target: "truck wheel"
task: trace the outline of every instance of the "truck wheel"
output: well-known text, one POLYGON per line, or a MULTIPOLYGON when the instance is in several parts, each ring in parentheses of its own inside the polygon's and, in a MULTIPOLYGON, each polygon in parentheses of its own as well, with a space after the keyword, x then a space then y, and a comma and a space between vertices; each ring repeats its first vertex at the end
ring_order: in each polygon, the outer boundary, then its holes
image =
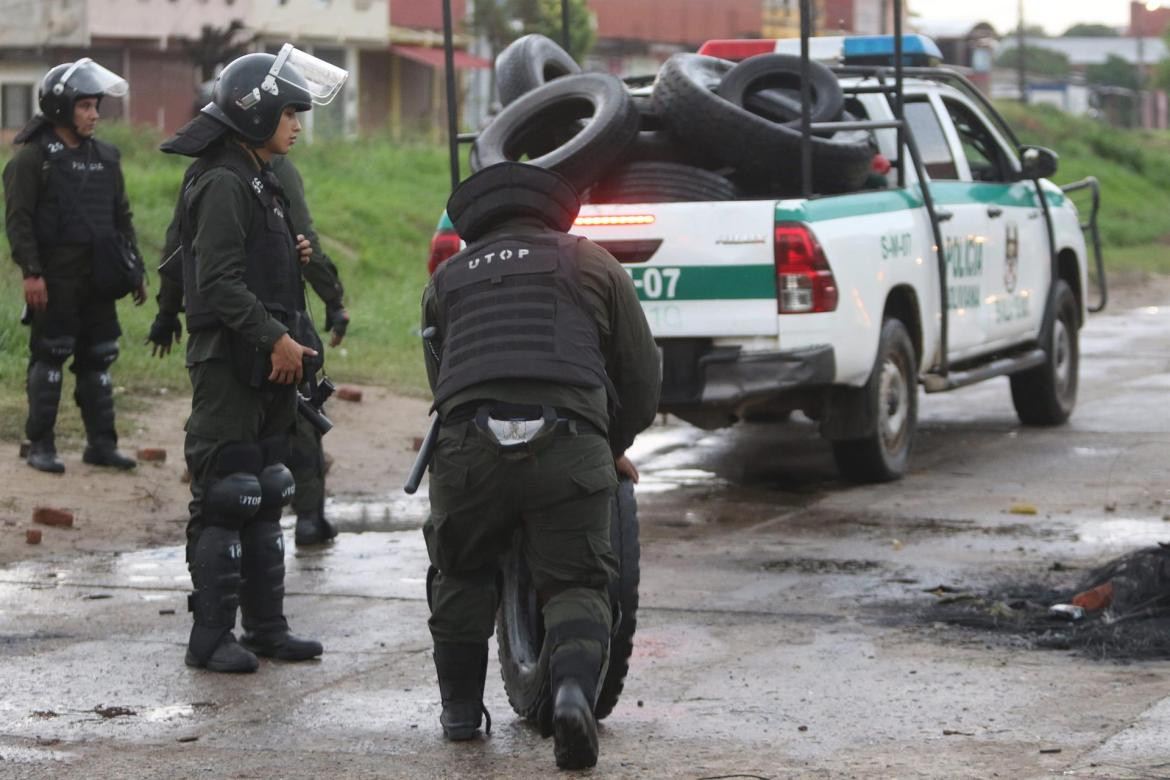
MULTIPOLYGON (((798 129, 759 115, 716 94, 709 86, 713 76, 727 73, 731 66, 723 60, 692 54, 675 54, 661 67, 653 92, 653 106, 671 132, 687 143, 710 150, 743 172, 760 172, 773 181, 776 189, 792 189, 800 183, 799 151, 801 134, 798 129)), ((875 150, 868 132, 841 132, 829 138, 813 136, 814 185, 819 193, 842 192, 861 188, 868 174, 875 150)))
POLYGON ((917 366, 914 346, 904 324, 896 319, 886 319, 883 324, 876 361, 870 377, 858 396, 858 402, 867 407, 860 411, 863 417, 874 421, 873 431, 863 438, 833 442, 833 452, 839 470, 843 477, 852 482, 883 482, 900 478, 907 469, 917 423, 917 366))
POLYGON ((733 200, 738 195, 734 184, 720 174, 691 165, 662 161, 636 161, 618 168, 592 188, 586 199, 592 203, 642 203, 733 200))
POLYGON ((1042 365, 1010 376, 1012 398, 1019 420, 1026 425, 1049 426, 1065 423, 1075 407, 1078 384, 1079 357, 1077 301, 1066 281, 1056 280, 1049 332, 1050 340, 1044 347, 1047 357, 1042 365))
POLYGON ((610 584, 611 604, 617 605, 615 612, 616 625, 611 641, 608 665, 595 708, 595 715, 599 720, 608 716, 616 705, 623 688, 633 647, 633 639, 636 630, 640 575, 640 551, 636 501, 632 481, 622 477, 613 502, 611 528, 611 546, 618 563, 619 577, 610 584))
POLYGON ((497 57, 494 66, 497 86, 502 106, 506 106, 522 95, 556 78, 581 72, 580 67, 564 49, 552 40, 540 34, 530 34, 521 37, 506 47, 497 57))
MULTIPOLYGON (((497 632, 498 655, 505 689, 511 706, 518 715, 533 721, 540 721, 552 702, 548 679, 548 659, 543 647, 544 627, 541 606, 522 553, 522 538, 518 532, 502 567, 502 583, 497 632)), ((609 660, 595 708, 595 716, 600 719, 611 713, 618 700, 628 671, 635 630, 640 575, 637 512, 632 482, 622 479, 614 497, 611 510, 611 544, 618 563, 619 576, 610 586, 610 597, 617 623, 611 643, 609 660)))
POLYGON ((583 191, 605 174, 614 162, 622 158, 638 132, 639 117, 625 86, 617 77, 599 73, 583 73, 558 78, 521 96, 502 110, 478 136, 473 147, 472 159, 479 170, 503 161, 522 161, 556 171, 567 178, 578 191, 583 191))

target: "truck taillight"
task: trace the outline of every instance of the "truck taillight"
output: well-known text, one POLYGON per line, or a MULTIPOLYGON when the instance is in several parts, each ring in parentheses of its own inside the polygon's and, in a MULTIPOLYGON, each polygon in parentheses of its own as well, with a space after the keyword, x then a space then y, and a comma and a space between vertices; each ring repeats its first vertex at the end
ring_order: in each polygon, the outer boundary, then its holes
POLYGON ((799 223, 780 223, 775 226, 774 243, 774 257, 777 287, 777 305, 779 314, 810 313, 835 311, 838 303, 838 290, 834 276, 821 246, 807 225, 799 223))
POLYGON ((452 230, 443 230, 434 234, 431 241, 427 267, 428 273, 432 275, 440 264, 458 252, 461 247, 461 240, 457 233, 452 230))

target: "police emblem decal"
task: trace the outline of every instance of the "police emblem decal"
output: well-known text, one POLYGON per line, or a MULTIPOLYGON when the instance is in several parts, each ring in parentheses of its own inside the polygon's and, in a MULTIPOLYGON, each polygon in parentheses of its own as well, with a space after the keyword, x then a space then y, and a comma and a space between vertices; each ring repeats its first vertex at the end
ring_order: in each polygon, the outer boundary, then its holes
POLYGON ((261 194, 264 188, 263 184, 259 178, 254 177, 251 182, 251 185, 257 195, 261 194))
POLYGON ((1004 274, 1004 285, 1007 292, 1013 293, 1018 282, 1019 258, 1019 230, 1017 224, 1009 223, 1006 228, 1004 274))

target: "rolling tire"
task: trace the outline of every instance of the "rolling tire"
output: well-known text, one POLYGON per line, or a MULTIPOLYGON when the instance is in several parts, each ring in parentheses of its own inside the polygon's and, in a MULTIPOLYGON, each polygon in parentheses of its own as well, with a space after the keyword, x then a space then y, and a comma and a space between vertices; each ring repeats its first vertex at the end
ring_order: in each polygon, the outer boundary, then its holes
MULTIPOLYGON (((498 656, 505 689, 511 706, 519 716, 538 722, 548 711, 551 701, 548 677, 548 658, 543 646, 544 628, 540 604, 522 555, 522 536, 517 532, 502 567, 502 582, 497 631, 498 656)), ((619 578, 610 584, 610 599, 618 619, 611 642, 609 661, 602 680, 594 715, 600 719, 611 713, 619 698, 628 671, 635 630, 640 575, 637 512, 632 483, 622 478, 613 500, 611 514, 611 543, 619 569, 619 578)))
POLYGON ((736 199, 737 191, 732 182, 719 174, 696 166, 666 161, 636 161, 619 167, 589 191, 587 201, 597 203, 646 203, 669 202, 721 201, 736 199))
POLYGON ((1075 296, 1065 280, 1056 280, 1053 303, 1050 314, 1051 320, 1046 331, 1049 335, 1048 343, 1044 345, 1047 360, 1042 365, 1010 376, 1012 400, 1019 419, 1024 425, 1051 426, 1066 422, 1074 409, 1077 395, 1079 366, 1078 307, 1075 296))
POLYGON ((566 177, 578 191, 583 191, 604 175, 615 162, 623 157, 637 135, 639 118, 625 85, 615 77, 597 72, 560 77, 523 95, 502 110, 478 136, 473 147, 471 159, 476 170, 504 161, 523 161, 555 171, 566 177))
POLYGON ((619 577, 610 584, 611 604, 617 604, 615 629, 611 640, 608 664, 595 707, 595 715, 599 720, 607 717, 615 707, 622 691, 629 668, 637 622, 637 611, 639 602, 640 560, 639 532, 636 501, 632 481, 622 477, 614 498, 611 528, 611 546, 618 563, 619 577))
MULTIPOLYGON (((801 58, 790 55, 770 53, 753 56, 735 65, 722 79, 716 92, 726 100, 740 106, 750 105, 750 96, 759 95, 766 101, 760 108, 767 111, 769 103, 774 103, 776 116, 769 116, 773 121, 800 126, 801 58)), ((816 61, 810 61, 810 84, 813 102, 811 113, 811 122, 825 122, 837 120, 843 110, 845 98, 837 78, 829 68, 816 61)))
MULTIPOLYGON (((653 91, 653 107, 671 131, 686 143, 720 154, 723 161, 745 172, 759 171, 763 161, 767 176, 777 189, 792 188, 800 184, 799 152, 801 135, 799 128, 772 121, 726 99, 712 91, 709 86, 713 77, 723 78, 733 66, 725 61, 694 54, 675 54, 662 66, 653 91)), ((812 137, 815 189, 823 193, 857 190, 864 185, 875 150, 869 134, 864 132, 840 132, 830 138, 812 137)))
POLYGON ((880 337, 877 357, 869 379, 858 395, 858 402, 866 405, 861 414, 874 421, 873 430, 864 438, 836 441, 832 443, 834 457, 841 475, 849 481, 863 483, 892 481, 901 477, 907 471, 917 425, 917 361, 914 346, 907 329, 900 320, 890 318, 884 321, 880 337))
POLYGON ((530 34, 521 37, 509 45, 496 57, 494 68, 501 105, 506 106, 521 96, 559 77, 581 73, 581 68, 565 50, 554 41, 540 34, 530 34))

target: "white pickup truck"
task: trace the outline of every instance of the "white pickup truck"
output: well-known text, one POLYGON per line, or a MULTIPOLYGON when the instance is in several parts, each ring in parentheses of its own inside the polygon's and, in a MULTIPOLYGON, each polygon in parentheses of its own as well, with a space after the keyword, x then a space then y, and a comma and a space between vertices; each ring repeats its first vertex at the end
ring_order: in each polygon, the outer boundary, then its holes
MULTIPOLYGON (((920 70, 903 83, 904 116, 918 148, 920 167, 907 166, 905 182, 855 192, 820 197, 699 202, 592 203, 583 207, 575 231, 610 249, 630 271, 663 358, 662 410, 706 429, 798 410, 819 423, 844 477, 860 482, 896 479, 907 470, 917 424, 917 390, 944 391, 996 376, 1009 375, 1014 406, 1024 424, 1049 425, 1063 423, 1073 410, 1077 393, 1078 333, 1085 321, 1089 286, 1086 247, 1079 214, 1071 199, 1047 179, 1056 169, 1056 155, 1039 147, 1017 147, 1001 119, 976 95, 920 70), (943 245, 939 253, 927 198, 931 197, 943 245)), ((840 81, 857 119, 893 120, 892 93, 872 87, 873 77, 842 75, 840 81)), ((910 160, 909 152, 898 153, 895 129, 875 129, 878 152, 887 160, 910 160)))

